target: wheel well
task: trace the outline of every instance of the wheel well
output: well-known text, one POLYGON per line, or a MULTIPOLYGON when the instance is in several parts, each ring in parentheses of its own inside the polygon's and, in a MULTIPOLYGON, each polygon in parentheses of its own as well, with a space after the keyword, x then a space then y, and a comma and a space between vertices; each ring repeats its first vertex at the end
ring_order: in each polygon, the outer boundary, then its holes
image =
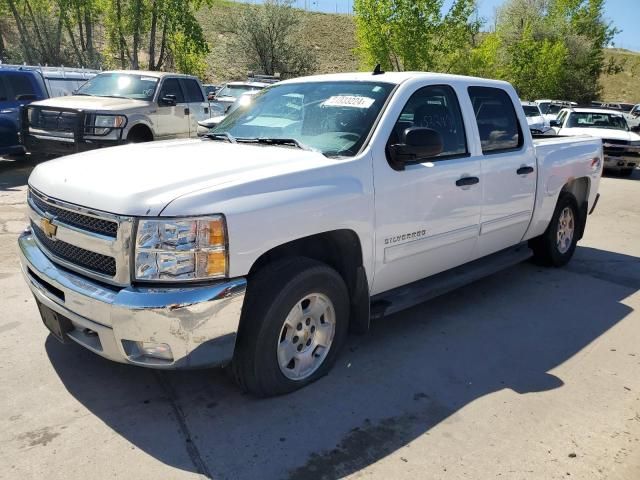
POLYGON ((132 127, 127 136, 127 140, 133 142, 142 142, 153 141, 153 134, 150 128, 143 124, 139 124, 132 127))
POLYGON ((299 256, 310 258, 323 262, 335 269, 342 277, 346 284, 349 292, 351 307, 350 329, 355 332, 363 332, 369 329, 369 294, 366 273, 363 266, 362 250, 359 238, 353 230, 343 229, 323 233, 301 238, 276 247, 262 254, 253 264, 248 275, 250 282, 252 276, 267 264, 286 257, 299 256))
POLYGON ((589 196, 590 182, 587 177, 580 177, 582 178, 573 179, 566 183, 562 188, 561 193, 569 193, 574 197, 577 203, 580 216, 580 220, 578 232, 578 239, 582 239, 585 229, 588 211, 588 200, 589 196))

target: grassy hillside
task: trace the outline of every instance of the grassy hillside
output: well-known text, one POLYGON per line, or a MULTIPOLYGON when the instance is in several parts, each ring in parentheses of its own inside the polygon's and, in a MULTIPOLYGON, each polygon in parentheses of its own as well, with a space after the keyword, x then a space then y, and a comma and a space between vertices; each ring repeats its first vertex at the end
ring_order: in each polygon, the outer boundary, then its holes
MULTIPOLYGON (((354 51, 356 46, 353 16, 320 13, 316 12, 302 12, 303 18, 303 26, 302 37, 311 47, 315 53, 317 61, 316 73, 325 73, 351 71, 358 70, 358 61, 354 51)), ((229 28, 231 20, 245 5, 230 1, 216 0, 211 7, 206 7, 201 10, 199 18, 207 39, 211 47, 211 52, 208 56, 207 61, 209 68, 210 80, 219 81, 243 78, 247 72, 246 66, 241 65, 240 56, 230 48, 231 34, 229 28)))
POLYGON ((629 102, 630 103, 640 103, 640 53, 626 50, 612 49, 605 52, 607 58, 612 57, 617 61, 625 63, 625 70, 619 74, 613 75, 603 75, 601 81, 603 88, 602 98, 606 100, 629 102))

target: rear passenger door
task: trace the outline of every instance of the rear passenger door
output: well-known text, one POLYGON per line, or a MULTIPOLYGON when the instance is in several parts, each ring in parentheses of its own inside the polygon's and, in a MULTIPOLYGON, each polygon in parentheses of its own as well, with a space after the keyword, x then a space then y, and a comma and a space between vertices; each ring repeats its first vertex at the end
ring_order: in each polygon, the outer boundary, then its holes
POLYGON ((155 139, 184 138, 189 137, 190 128, 189 111, 189 106, 186 100, 178 78, 173 78, 169 77, 164 79, 159 91, 157 116, 155 124, 155 139), (175 98, 175 105, 167 105, 163 103, 162 99, 166 97, 175 98))
POLYGON ((190 134, 191 138, 197 136, 197 130, 198 122, 207 118, 209 118, 209 106, 208 101, 205 101, 203 92, 198 81, 190 78, 184 78, 180 80, 186 97, 186 101, 188 105, 189 112, 190 134))
POLYGON ((532 215, 535 197, 536 183, 536 162, 534 149, 530 141, 525 141, 524 132, 514 106, 517 98, 513 99, 505 89, 490 87, 469 87, 468 91, 475 115, 482 150, 483 196, 479 236, 474 258, 478 258, 517 244, 521 241, 528 227, 532 215))

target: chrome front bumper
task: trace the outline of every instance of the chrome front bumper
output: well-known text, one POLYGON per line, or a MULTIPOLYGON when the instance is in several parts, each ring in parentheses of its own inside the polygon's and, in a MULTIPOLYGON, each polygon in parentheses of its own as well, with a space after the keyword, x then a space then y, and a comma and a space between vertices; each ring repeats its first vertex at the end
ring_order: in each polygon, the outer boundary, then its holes
POLYGON ((19 246, 22 272, 36 300, 69 320, 74 328, 66 335, 72 340, 97 354, 114 361, 150 367, 170 369, 219 366, 229 362, 233 355, 247 281, 239 278, 204 286, 177 288, 125 287, 108 287, 62 268, 51 262, 38 247, 32 234, 28 231, 19 236, 19 246), (169 345, 174 360, 153 358, 142 354, 138 342, 169 345))

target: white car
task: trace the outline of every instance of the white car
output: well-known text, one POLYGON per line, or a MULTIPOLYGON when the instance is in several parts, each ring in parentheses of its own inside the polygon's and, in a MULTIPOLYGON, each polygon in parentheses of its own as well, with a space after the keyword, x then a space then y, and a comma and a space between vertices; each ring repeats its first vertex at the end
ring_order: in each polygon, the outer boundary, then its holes
POLYGON ((145 367, 168 369, 230 365, 239 386, 261 397, 295 391, 328 373, 350 331, 367 332, 371 319, 391 314, 531 257, 556 268, 569 262, 597 201, 602 168, 602 141, 591 137, 532 139, 516 90, 506 82, 451 75, 409 72, 376 72, 323 75, 284 81, 261 92, 246 110, 237 110, 203 139, 147 143, 86 152, 39 164, 29 177, 28 212, 31 226, 18 239, 23 275, 38 304, 42 320, 57 339, 74 342, 107 359, 145 367))
POLYGON ((522 107, 526 117, 529 128, 534 135, 555 135, 555 131, 551 128, 550 123, 543 115, 538 105, 534 102, 522 102, 522 107))
POLYGON ((610 110, 599 108, 577 108, 573 109, 563 109, 559 114, 556 121, 551 123, 558 135, 567 136, 587 135, 602 139, 604 150, 604 168, 617 171, 624 176, 631 176, 634 169, 640 162, 640 135, 631 131, 622 112, 617 110, 610 110))
POLYGON ((535 100, 535 103, 537 103, 546 121, 549 122, 556 120, 558 113, 564 108, 569 108, 576 107, 578 103, 562 100, 551 100, 546 99, 542 100, 535 100))

